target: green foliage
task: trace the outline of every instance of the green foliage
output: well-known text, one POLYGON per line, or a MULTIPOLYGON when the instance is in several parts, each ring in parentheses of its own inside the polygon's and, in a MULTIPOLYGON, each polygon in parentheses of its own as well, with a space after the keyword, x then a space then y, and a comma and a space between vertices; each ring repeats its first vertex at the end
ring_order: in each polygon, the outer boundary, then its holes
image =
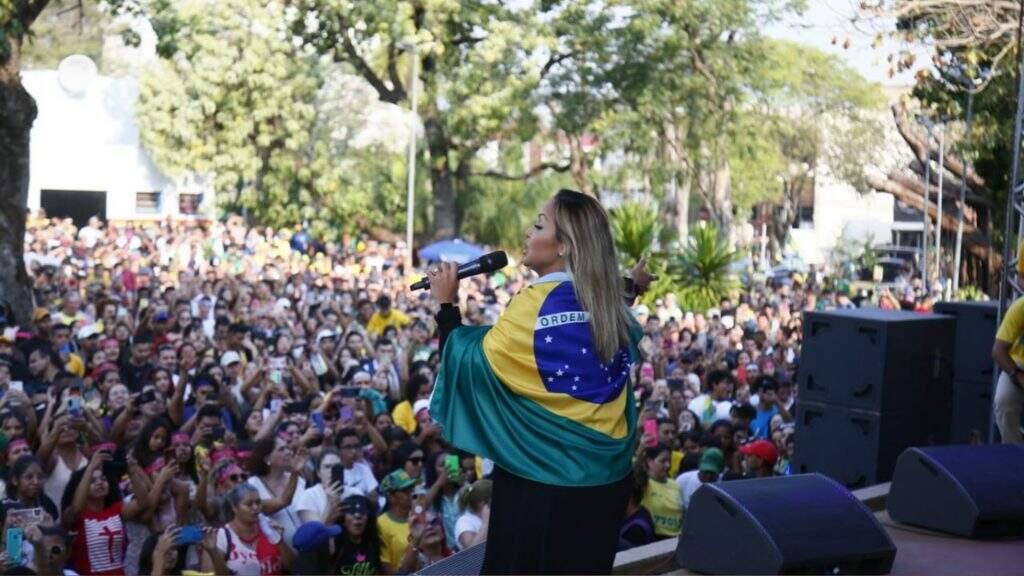
POLYGON ((692 228, 689 239, 680 254, 670 257, 667 271, 678 288, 676 292, 681 306, 685 309, 701 312, 718 305, 721 299, 738 288, 738 281, 729 268, 742 257, 741 253, 731 248, 714 225, 706 224, 692 228))
POLYGON ((503 248, 513 255, 520 254, 527 228, 533 223, 541 206, 557 189, 571 187, 571 179, 563 174, 551 174, 523 182, 512 182, 477 179, 470 180, 471 189, 465 197, 473 199, 465 206, 463 229, 466 235, 481 243, 503 248))
POLYGON ((628 202, 610 210, 611 225, 616 246, 621 257, 626 259, 625 265, 630 268, 637 263, 644 255, 648 255, 661 235, 661 224, 656 210, 648 204, 639 202, 628 202))
MULTIPOLYGON (((278 3, 265 4, 256 0, 192 0, 163 5, 163 20, 189 23, 177 29, 174 56, 158 61, 141 79, 137 113, 141 140, 160 167, 174 178, 189 172, 211 175, 222 208, 246 212, 260 223, 281 227, 311 220, 315 228, 327 231, 351 223, 367 227, 381 224, 385 216, 397 212, 404 175, 400 155, 373 149, 353 149, 336 138, 339 131, 349 138, 366 116, 336 109, 331 106, 339 96, 335 81, 341 71, 319 67, 316 61, 297 50, 279 28, 284 14, 278 3)), ((392 225, 405 223, 396 219, 392 225)))

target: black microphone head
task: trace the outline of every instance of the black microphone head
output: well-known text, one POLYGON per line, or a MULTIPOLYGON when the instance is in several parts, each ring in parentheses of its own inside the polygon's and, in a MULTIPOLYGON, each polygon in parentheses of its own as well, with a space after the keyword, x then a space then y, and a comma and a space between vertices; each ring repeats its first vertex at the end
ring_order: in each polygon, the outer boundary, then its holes
POLYGON ((489 273, 503 268, 508 265, 508 259, 506 253, 503 251, 494 251, 479 258, 480 266, 480 271, 484 273, 489 273))

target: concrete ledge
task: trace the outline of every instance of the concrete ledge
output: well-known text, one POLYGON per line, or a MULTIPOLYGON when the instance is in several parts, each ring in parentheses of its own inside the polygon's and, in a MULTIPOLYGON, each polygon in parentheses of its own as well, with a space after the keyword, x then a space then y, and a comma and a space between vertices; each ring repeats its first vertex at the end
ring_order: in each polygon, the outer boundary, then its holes
MULTIPOLYGON (((612 574, 630 575, 647 574, 663 574, 672 573, 679 570, 675 557, 678 539, 673 538, 620 552, 616 556, 612 574)), ((854 496, 874 512, 884 511, 891 483, 884 483, 853 491, 854 496)))

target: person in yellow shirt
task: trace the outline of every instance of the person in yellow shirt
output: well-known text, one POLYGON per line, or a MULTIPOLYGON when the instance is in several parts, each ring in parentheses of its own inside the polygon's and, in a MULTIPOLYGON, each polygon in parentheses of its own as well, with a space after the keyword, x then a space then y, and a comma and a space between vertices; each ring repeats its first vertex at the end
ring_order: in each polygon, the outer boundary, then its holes
POLYGON ((1021 418, 1024 411, 1024 297, 1014 302, 1006 312, 996 335, 992 353, 993 358, 1002 371, 999 378, 993 400, 994 419, 999 430, 1003 443, 1024 443, 1024 436, 1021 431, 1021 418))
POLYGON ((371 317, 367 325, 367 331, 375 337, 379 337, 388 326, 394 326, 400 329, 411 323, 411 319, 402 312, 392 308, 389 296, 380 296, 376 302, 377 311, 371 317))
POLYGON ((651 515, 654 521, 655 534, 659 539, 677 537, 681 530, 683 512, 680 489, 676 483, 669 480, 668 474, 671 463, 671 450, 662 443, 652 447, 645 448, 637 463, 635 473, 644 486, 641 504, 651 515))
POLYGON ((381 561, 386 573, 392 574, 396 572, 400 565, 409 543, 410 529, 410 516, 413 501, 412 492, 417 483, 404 470, 400 469, 392 472, 386 476, 380 484, 380 488, 387 498, 388 506, 387 510, 378 517, 377 524, 381 542, 381 561))

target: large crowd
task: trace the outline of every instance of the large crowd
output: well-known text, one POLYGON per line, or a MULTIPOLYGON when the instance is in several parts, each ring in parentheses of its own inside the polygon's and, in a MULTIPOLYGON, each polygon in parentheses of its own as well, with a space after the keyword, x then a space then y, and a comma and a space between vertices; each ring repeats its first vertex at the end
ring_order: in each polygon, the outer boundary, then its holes
MULTIPOLYGON (((439 363, 432 305, 425 293, 406 288, 421 275, 405 266, 405 246, 347 237, 338 242, 319 242, 301 229, 277 230, 248 226, 237 216, 221 222, 102 223, 94 219, 83 227, 39 214, 30 218, 24 247, 36 303, 29 325, 15 326, 12 310, 5 310, 0 350, 0 480, 3 562, 25 574, 178 574, 188 570, 220 574, 408 574, 487 539, 492 462, 448 447, 427 409, 439 363)), ((690 498, 702 483, 790 473, 794 429, 795 375, 799 363, 802 311, 854 305, 844 296, 825 290, 818 273, 758 287, 701 314, 681 309, 671 294, 649 307, 639 304, 632 310, 645 332, 634 379, 639 412, 633 491, 620 535, 621 549, 679 534, 690 498)), ((493 324, 512 295, 532 280, 526 272, 507 271, 462 282, 461 299, 466 323, 493 324)))

